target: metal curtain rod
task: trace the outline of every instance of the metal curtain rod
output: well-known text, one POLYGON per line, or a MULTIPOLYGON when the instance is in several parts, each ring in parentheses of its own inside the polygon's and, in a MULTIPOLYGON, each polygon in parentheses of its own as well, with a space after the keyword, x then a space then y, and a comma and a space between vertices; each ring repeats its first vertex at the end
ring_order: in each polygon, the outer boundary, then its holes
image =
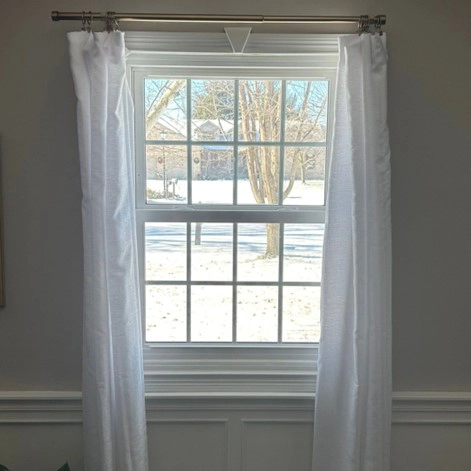
POLYGON ((233 23, 244 24, 248 23, 293 24, 328 23, 357 23, 359 29, 366 30, 370 27, 375 27, 378 31, 386 22, 386 16, 381 14, 371 18, 367 15, 355 16, 290 16, 272 15, 268 16, 256 15, 227 15, 223 16, 217 15, 187 14, 164 14, 142 13, 118 13, 111 11, 105 13, 99 12, 67 12, 51 11, 51 17, 53 21, 72 20, 86 22, 89 24, 94 21, 102 21, 106 22, 107 26, 113 25, 119 22, 139 22, 176 23, 233 23))

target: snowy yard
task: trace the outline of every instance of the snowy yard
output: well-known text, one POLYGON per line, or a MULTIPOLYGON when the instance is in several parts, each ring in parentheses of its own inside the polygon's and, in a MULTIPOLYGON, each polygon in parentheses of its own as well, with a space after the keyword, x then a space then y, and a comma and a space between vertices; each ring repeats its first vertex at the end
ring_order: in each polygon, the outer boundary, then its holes
MULTIPOLYGON (((164 284, 148 284, 146 288, 146 341, 161 341, 185 342, 187 337, 187 273, 191 282, 189 298, 191 309, 191 340, 197 342, 231 342, 233 338, 233 300, 235 300, 237 342, 278 342, 279 303, 282 299, 282 342, 316 342, 319 337, 319 320, 320 288, 316 286, 285 286, 290 282, 320 282, 323 233, 323 224, 285 224, 282 264, 283 278, 279 278, 280 258, 267 259, 263 257, 266 245, 266 226, 262 224, 238 224, 236 248, 234 244, 233 224, 203 223, 201 230, 201 245, 195 245, 196 225, 191 225, 190 253, 187 253, 186 223, 146 223, 146 282, 164 282, 164 284)), ((323 200, 323 189, 321 185, 306 186, 299 184, 299 191, 292 193, 292 200, 287 204, 305 204, 307 197, 312 205, 312 198, 315 194, 319 205, 323 200)), ((231 194, 231 181, 204 181, 201 193, 208 200, 214 195, 231 194)), ((241 194, 246 195, 242 204, 251 204, 249 188, 244 188, 241 194)), ((151 181, 155 186, 162 182, 151 181)), ((195 186, 192 194, 198 194, 195 186)))
MULTIPOLYGON (((193 202, 207 204, 232 204, 233 189, 231 180, 192 180, 192 186, 193 202)), ((298 179, 288 197, 284 202, 285 205, 324 205, 324 180, 312 180, 303 185, 298 179)), ((150 199, 148 203, 187 203, 187 180, 178 180, 175 186, 176 198, 163 199, 163 198, 150 199)), ((237 184, 238 200, 238 204, 247 205, 256 203, 253 197, 248 180, 239 180, 237 184)), ((162 180, 153 179, 147 181, 148 188, 156 192, 162 193, 164 188, 162 180)), ((173 186, 169 179, 169 188, 171 194, 173 191, 173 186)), ((289 183, 285 181, 285 189, 289 183)))

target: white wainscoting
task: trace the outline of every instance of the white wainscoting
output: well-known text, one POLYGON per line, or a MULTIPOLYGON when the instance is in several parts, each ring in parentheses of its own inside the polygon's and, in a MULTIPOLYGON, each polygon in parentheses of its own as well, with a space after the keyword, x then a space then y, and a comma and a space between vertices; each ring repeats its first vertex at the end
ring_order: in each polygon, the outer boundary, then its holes
MULTIPOLYGON (((314 400, 305 398, 221 397, 159 397, 155 395, 147 399, 149 451, 151 470, 162 471, 311 471, 312 429, 314 400)), ((73 471, 81 471, 81 392, 29 391, 25 392, 0 392, 0 462, 17 471, 52 471, 68 460, 73 471)), ((471 393, 417 392, 395 392, 393 399, 393 422, 392 471, 467 471, 471 466, 471 393)))

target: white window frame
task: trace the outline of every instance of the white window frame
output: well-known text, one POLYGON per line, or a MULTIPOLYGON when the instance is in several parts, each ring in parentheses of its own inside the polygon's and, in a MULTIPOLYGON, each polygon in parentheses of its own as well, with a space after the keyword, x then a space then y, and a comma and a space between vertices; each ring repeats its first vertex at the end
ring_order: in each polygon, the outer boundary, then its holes
MULTIPOLYGON (((144 100, 142 82, 145 76, 152 74, 164 77, 188 76, 190 71, 193 76, 223 76, 222 71, 234 78, 234 71, 243 70, 243 78, 259 77, 285 79, 293 78, 306 79, 322 77, 329 81, 329 98, 327 146, 330 142, 333 117, 333 108, 338 53, 337 48, 337 35, 310 35, 252 34, 243 54, 233 54, 225 33, 177 33, 127 32, 126 37, 126 46, 128 50, 128 77, 135 100, 136 155, 144 155, 145 138, 143 104, 144 100)), ((253 345, 233 344, 229 346, 216 344, 152 345, 144 343, 144 363, 147 395, 162 397, 211 397, 312 398, 315 389, 318 344, 301 344, 253 345)), ((145 170, 143 161, 136 158, 136 194, 138 235, 142 297, 144 300, 144 219, 141 214, 145 209, 145 199, 143 194, 138 193, 145 185, 145 170)), ((328 165, 326 160, 326 183, 328 165)), ((143 339, 145 327, 143 318, 143 339)))

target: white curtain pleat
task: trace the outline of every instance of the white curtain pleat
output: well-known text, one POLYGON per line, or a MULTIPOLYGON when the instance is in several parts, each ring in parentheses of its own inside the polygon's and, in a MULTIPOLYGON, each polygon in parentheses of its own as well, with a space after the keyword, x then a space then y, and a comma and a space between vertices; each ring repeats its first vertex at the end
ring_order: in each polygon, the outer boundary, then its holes
POLYGON ((147 446, 140 310, 135 223, 133 164, 133 106, 126 79, 125 45, 123 32, 99 33, 74 32, 68 34, 72 70, 78 103, 77 113, 83 201, 82 206, 84 249, 83 415, 84 461, 86 471, 147 471, 147 446))
POLYGON ((313 471, 388 471, 390 464, 391 390, 391 239, 390 206, 390 154, 387 121, 387 56, 385 35, 360 35, 339 38, 339 64, 327 207, 322 285, 321 322, 314 432, 313 471))

